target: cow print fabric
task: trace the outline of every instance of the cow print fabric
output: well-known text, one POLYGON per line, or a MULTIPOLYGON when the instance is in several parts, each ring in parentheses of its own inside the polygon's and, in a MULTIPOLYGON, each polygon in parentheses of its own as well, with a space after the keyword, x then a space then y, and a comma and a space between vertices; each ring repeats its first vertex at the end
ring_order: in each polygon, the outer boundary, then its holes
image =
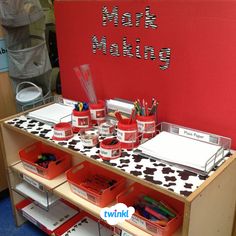
MULTIPOLYGON (((5 123, 26 131, 27 132, 48 140, 66 148, 68 148, 76 152, 80 152, 88 157, 94 159, 99 162, 102 162, 108 165, 121 170, 138 178, 151 182, 177 194, 182 195, 186 197, 196 190, 217 168, 210 172, 208 176, 203 176, 195 173, 170 164, 163 163, 157 160, 153 160, 139 155, 127 150, 122 150, 122 154, 120 158, 113 160, 102 160, 99 156, 99 144, 95 147, 89 148, 82 145, 79 135, 75 133, 74 137, 67 141, 56 141, 52 139, 53 133, 53 127, 47 124, 34 120, 25 116, 19 116, 19 117, 6 121, 5 123)), ((218 165, 221 165, 229 157, 225 157, 223 161, 218 165)), ((106 137, 100 137, 100 141, 105 138, 106 137)))

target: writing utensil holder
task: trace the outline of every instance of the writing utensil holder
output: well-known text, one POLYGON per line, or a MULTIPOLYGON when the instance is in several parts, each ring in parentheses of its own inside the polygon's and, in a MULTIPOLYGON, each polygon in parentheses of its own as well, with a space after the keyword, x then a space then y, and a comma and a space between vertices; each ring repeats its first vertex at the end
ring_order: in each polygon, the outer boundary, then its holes
POLYGON ((78 132, 82 129, 86 129, 91 127, 91 118, 90 111, 89 109, 84 111, 78 111, 74 109, 72 112, 72 120, 73 132, 78 132))
POLYGON ((99 155, 102 159, 107 160, 115 159, 119 157, 120 157, 121 153, 121 143, 115 138, 106 138, 108 139, 104 139, 100 144, 100 150, 99 155))
POLYGON ((139 136, 143 137, 141 138, 149 139, 155 136, 156 132, 156 124, 155 117, 154 115, 148 116, 143 116, 137 115, 136 118, 137 123, 138 127, 138 130, 139 136))
POLYGON ((130 149, 132 149, 138 146, 139 145, 138 132, 137 122, 135 121, 134 120, 131 124, 130 121, 130 119, 122 119, 122 123, 121 121, 118 122, 117 129, 117 138, 120 142, 121 144, 121 148, 130 149))
POLYGON ((73 137, 73 131, 71 123, 65 122, 60 122, 62 123, 55 124, 54 128, 53 135, 52 139, 57 141, 61 141, 68 140, 73 137))
POLYGON ((99 100, 97 104, 92 103, 89 105, 90 109, 91 118, 92 122, 92 124, 99 124, 105 121, 106 114, 105 103, 103 100, 99 100))

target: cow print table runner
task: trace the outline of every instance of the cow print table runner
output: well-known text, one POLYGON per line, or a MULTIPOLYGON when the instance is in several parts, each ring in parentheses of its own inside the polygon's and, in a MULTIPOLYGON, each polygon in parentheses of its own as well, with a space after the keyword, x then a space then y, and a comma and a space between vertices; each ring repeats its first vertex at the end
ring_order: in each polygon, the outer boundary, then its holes
MULTIPOLYGON (((49 125, 32 119, 25 116, 19 116, 19 117, 6 121, 5 123, 26 131, 27 132, 48 140, 66 148, 68 148, 76 152, 80 152, 90 158, 96 159, 98 162, 102 162, 106 164, 114 167, 120 170, 133 175, 141 179, 151 182, 175 193, 186 197, 196 190, 204 181, 207 178, 218 168, 216 167, 210 172, 208 176, 203 176, 180 168, 170 164, 163 163, 157 160, 153 160, 133 153, 133 151, 122 150, 122 154, 120 158, 113 160, 108 161, 102 160, 99 156, 99 143, 96 147, 88 148, 82 146, 79 135, 75 134, 73 138, 67 141, 55 141, 52 139, 53 133, 53 128, 49 125)), ((218 165, 220 166, 228 157, 227 157, 218 165)), ((105 138, 101 136, 100 141, 105 138)))

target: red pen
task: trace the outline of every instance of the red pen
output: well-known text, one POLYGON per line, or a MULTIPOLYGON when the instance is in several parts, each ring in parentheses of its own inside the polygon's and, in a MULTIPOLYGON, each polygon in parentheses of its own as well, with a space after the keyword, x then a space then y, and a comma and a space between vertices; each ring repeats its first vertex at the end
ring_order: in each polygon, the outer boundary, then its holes
POLYGON ((119 122, 123 123, 123 119, 119 111, 115 111, 115 113, 114 113, 116 117, 119 122))
POLYGON ((146 211, 155 217, 161 220, 168 221, 168 218, 162 215, 156 211, 151 208, 147 206, 145 207, 145 211, 146 211))
POLYGON ((134 107, 132 110, 132 112, 130 116, 129 122, 127 123, 131 124, 133 122, 135 111, 134 107))

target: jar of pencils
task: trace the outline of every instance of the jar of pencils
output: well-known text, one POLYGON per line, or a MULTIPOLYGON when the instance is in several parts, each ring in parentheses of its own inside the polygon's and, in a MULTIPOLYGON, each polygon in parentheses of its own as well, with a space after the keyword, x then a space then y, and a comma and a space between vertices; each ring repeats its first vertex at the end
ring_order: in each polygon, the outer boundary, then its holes
POLYGON ((98 103, 94 104, 96 103, 91 103, 90 105, 90 109, 92 124, 100 124, 105 121, 106 111, 105 106, 105 102, 103 100, 99 100, 98 103))
POLYGON ((140 136, 145 139, 149 139, 155 136, 156 132, 156 128, 155 115, 143 116, 137 115, 136 118, 137 123, 138 127, 138 131, 139 135, 140 136))
POLYGON ((74 109, 72 113, 72 120, 73 132, 78 132, 82 129, 86 129, 91 127, 91 119, 90 110, 88 109, 83 111, 79 111, 75 109, 74 109))
POLYGON ((121 144, 121 148, 130 149, 137 147, 139 143, 138 135, 138 131, 137 122, 133 120, 129 119, 125 119, 123 118, 122 120, 118 121, 117 130, 117 138, 120 142, 121 144))

